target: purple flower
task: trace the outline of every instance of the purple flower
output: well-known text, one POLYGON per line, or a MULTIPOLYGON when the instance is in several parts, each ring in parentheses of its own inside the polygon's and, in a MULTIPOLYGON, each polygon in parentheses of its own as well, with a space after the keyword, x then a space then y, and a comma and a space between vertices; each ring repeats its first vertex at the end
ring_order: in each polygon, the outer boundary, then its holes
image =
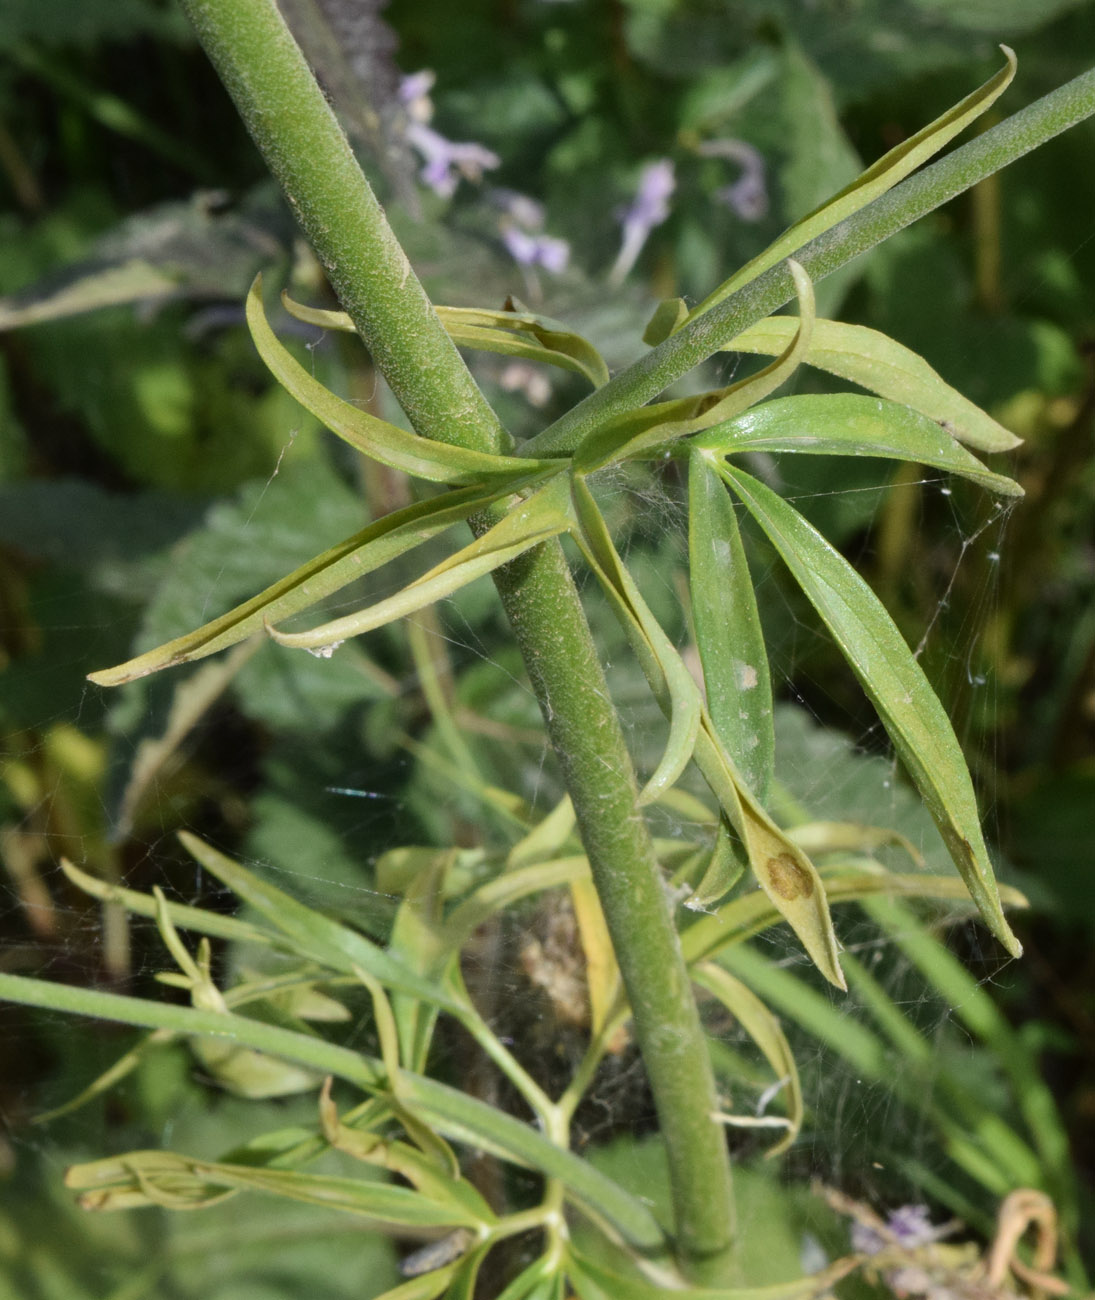
POLYGON ((433 70, 425 69, 402 78, 397 95, 405 107, 409 120, 406 129, 406 138, 422 157, 424 164, 420 172, 420 179, 444 199, 452 196, 461 177, 474 182, 480 181, 484 171, 499 167, 501 159, 493 152, 474 142, 450 142, 428 125, 434 111, 429 92, 436 80, 433 70))
POLYGON ((491 197, 504 213, 500 220, 502 242, 518 264, 527 268, 539 266, 555 275, 565 270, 569 260, 570 248, 568 241, 540 233, 545 221, 544 207, 532 198, 512 191, 498 190, 491 197))
POLYGON ((697 149, 704 156, 726 158, 741 165, 741 173, 735 182, 716 191, 715 198, 730 207, 743 221, 756 222, 767 214, 769 202, 765 176, 765 162, 759 151, 744 141, 733 139, 705 141, 697 149))
POLYGON ((538 265, 555 274, 559 274, 566 268, 569 258, 570 247, 567 241, 549 236, 530 234, 514 225, 504 228, 501 237, 506 248, 520 265, 530 267, 538 265))
POLYGON ((402 77, 398 89, 398 99, 406 107, 410 117, 420 121, 428 121, 432 114, 432 103, 428 97, 436 79, 436 75, 431 69, 423 69, 418 72, 402 77))
POLYGON ((860 1222, 853 1223, 851 1233, 853 1249, 864 1254, 875 1255, 894 1243, 910 1251, 938 1239, 941 1231, 931 1226, 928 1207, 921 1205, 907 1205, 890 1212, 886 1224, 893 1241, 883 1236, 878 1230, 860 1222))
POLYGON ((424 165, 420 172, 420 179, 442 197, 447 198, 453 194, 461 177, 474 182, 481 180, 484 171, 498 167, 501 161, 498 156, 478 143, 449 141, 424 123, 413 120, 407 127, 406 137, 423 159, 424 165))
POLYGON ((652 229, 666 220, 670 211, 668 201, 676 187, 674 165, 670 159, 661 159, 643 167, 635 198, 621 215, 623 238, 620 251, 610 274, 610 282, 617 284, 622 282, 634 264, 652 229))

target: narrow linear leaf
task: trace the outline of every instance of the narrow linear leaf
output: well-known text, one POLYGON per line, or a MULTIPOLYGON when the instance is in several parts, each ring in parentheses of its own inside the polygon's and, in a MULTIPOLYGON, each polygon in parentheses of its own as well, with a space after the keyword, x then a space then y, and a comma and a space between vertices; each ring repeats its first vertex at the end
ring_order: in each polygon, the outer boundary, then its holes
POLYGON ((765 1154, 770 1158, 779 1155, 793 1144, 801 1128, 805 1107, 799 1076, 793 1054, 778 1019, 755 993, 721 966, 707 961, 692 970, 692 978, 716 997, 735 1017, 760 1050, 771 1067, 777 1080, 787 1080, 783 1089, 788 1111, 789 1129, 765 1154))
POLYGON ((608 530, 584 479, 576 473, 572 480, 572 490, 580 531, 577 539, 630 637, 648 680, 670 722, 670 732, 664 754, 640 795, 640 806, 654 801, 678 780, 692 756, 701 722, 701 703, 698 688, 680 657, 650 611, 616 551, 608 530))
POLYGON ((817 236, 832 228, 887 191, 929 159, 991 106, 1013 79, 1017 65, 1014 53, 1006 46, 1001 46, 1007 65, 979 88, 921 130, 891 150, 837 194, 793 225, 763 252, 744 266, 690 312, 687 321, 696 318, 817 236))
MULTIPOLYGON (((940 424, 954 439, 985 452, 1011 450, 1022 441, 948 384, 920 355, 884 334, 864 326, 819 319, 814 324, 811 342, 803 363, 837 375, 884 398, 908 406, 940 424)), ((726 351, 777 355, 785 349, 795 330, 794 318, 772 315, 738 336, 727 345, 726 351)))
MULTIPOLYGON (((682 947, 687 963, 692 964, 761 933, 782 920, 781 913, 764 893, 758 890, 733 899, 711 914, 701 917, 682 934, 682 947)), ((960 877, 891 873, 879 868, 871 872, 844 869, 837 874, 824 873, 824 887, 830 904, 880 897, 898 897, 971 904, 969 892, 960 877)), ((1026 907, 1029 903, 1020 892, 1008 886, 1000 886, 1001 899, 1008 907, 1026 907)))
POLYGON ((166 1151, 136 1151, 120 1157, 74 1166, 66 1174, 66 1186, 82 1193, 80 1200, 85 1209, 111 1208, 110 1199, 116 1194, 143 1194, 146 1204, 176 1203, 180 1198, 199 1205, 210 1192, 216 1196, 225 1191, 258 1191, 359 1215, 380 1230, 411 1232, 450 1227, 484 1228, 486 1224, 453 1199, 437 1201, 409 1188, 379 1181, 317 1175, 270 1168, 206 1161, 166 1151))
POLYGON ((277 643, 293 648, 316 649, 328 653, 345 639, 370 631, 438 601, 510 561, 540 543, 573 527, 567 507, 566 478, 559 476, 528 499, 515 504, 497 525, 393 596, 364 609, 303 632, 285 632, 267 623, 267 632, 277 643))
POLYGON ((247 299, 246 315, 255 345, 271 373, 287 391, 329 429, 366 456, 411 475, 431 481, 452 484, 482 483, 515 478, 515 460, 426 439, 379 419, 335 396, 308 372, 277 339, 264 314, 260 275, 253 283, 247 299))
MULTIPOLYGON (((475 1146, 508 1161, 534 1169, 561 1182, 570 1200, 594 1221, 646 1254, 661 1254, 667 1249, 664 1234, 648 1208, 582 1159, 552 1143, 535 1128, 459 1090, 406 1071, 401 1075, 402 1099, 445 1136, 475 1146)), ((369 1091, 383 1090, 386 1082, 381 1062, 325 1040, 246 1018, 18 976, 0 972, 0 1000, 178 1033, 226 1038, 336 1076, 369 1091)))
POLYGON ((787 346, 775 360, 756 374, 715 392, 640 408, 610 420, 590 433, 574 451, 574 473, 587 474, 612 462, 628 459, 648 450, 700 432, 732 417, 761 401, 791 377, 808 351, 815 311, 815 303, 812 284, 803 267, 789 258, 788 265, 795 287, 799 309, 794 332, 787 346))
POLYGON ((719 471, 765 532, 826 625, 874 705, 900 757, 927 805, 986 925, 1014 957, 1022 949, 1003 915, 998 890, 983 838, 971 779, 949 719, 906 643, 870 587, 829 543, 778 495, 744 472, 722 465, 719 471))
POLYGON ((1024 491, 1013 479, 991 472, 933 420, 905 406, 887 400, 851 394, 806 395, 777 399, 752 409, 702 435, 694 444, 697 453, 714 451, 721 455, 761 451, 850 456, 865 456, 911 461, 963 477, 1005 497, 1021 497, 1024 491))
POLYGON ((452 490, 435 498, 395 511, 306 563, 253 598, 195 630, 115 667, 90 674, 88 679, 101 686, 117 686, 163 669, 219 652, 263 630, 266 622, 284 619, 303 610, 462 521, 507 493, 540 480, 541 475, 534 475, 522 483, 487 489, 477 487, 452 490))
MULTIPOLYGON (((164 901, 164 906, 171 921, 179 928, 232 941, 270 946, 283 945, 279 936, 240 919, 187 905, 164 901)), ((61 869, 71 882, 84 892, 100 900, 120 903, 126 910, 134 914, 154 919, 158 913, 158 902, 153 896, 99 880, 79 868, 63 857, 60 861, 61 869)))
POLYGON ((775 746, 772 695, 767 652, 752 580, 733 508, 725 486, 705 456, 694 452, 689 458, 689 575, 692 612, 705 683, 708 709, 715 732, 736 763, 744 779, 762 804, 766 801, 773 772, 775 746))
POLYGON ((427 980, 359 933, 324 916, 259 877, 189 832, 179 831, 179 839, 191 856, 226 886, 243 902, 257 911, 290 941, 299 954, 350 976, 359 967, 390 986, 457 1013, 463 1010, 440 985, 427 980))
MULTIPOLYGON (((529 313, 439 306, 435 309, 446 331, 458 347, 492 352, 544 363, 582 374, 596 388, 607 382, 609 377, 607 366, 597 349, 583 337, 547 318, 529 313)), ((357 332, 348 313, 308 307, 295 301, 283 292, 282 301, 289 314, 300 320, 326 329, 357 332)))
POLYGON ((508 871, 475 890, 451 912, 445 923, 444 946, 450 952, 458 951, 479 926, 491 916, 522 898, 589 877, 588 859, 583 855, 574 855, 540 863, 531 863, 508 871))

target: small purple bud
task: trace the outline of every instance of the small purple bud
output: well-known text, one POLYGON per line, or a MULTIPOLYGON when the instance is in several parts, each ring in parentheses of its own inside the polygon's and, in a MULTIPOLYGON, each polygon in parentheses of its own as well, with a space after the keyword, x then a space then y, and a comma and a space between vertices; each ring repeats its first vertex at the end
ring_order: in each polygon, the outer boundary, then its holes
POLYGON ((670 159, 662 159, 643 167, 635 198, 622 214, 623 238, 621 248, 610 274, 610 282, 617 284, 622 282, 634 264, 652 229, 666 220, 670 212, 668 200, 676 188, 674 165, 670 159))
POLYGON ((419 179, 442 197, 448 198, 453 194, 461 177, 474 182, 481 180, 483 171, 499 167, 501 159, 493 152, 474 142, 451 142, 422 122, 412 121, 407 128, 407 139, 422 157, 424 163, 419 179))
POLYGON ((703 156, 726 158, 741 165, 741 174, 735 182, 716 191, 714 197, 728 206, 744 221, 753 222, 760 220, 767 214, 769 204, 763 155, 751 145, 736 139, 704 141, 698 148, 703 156))

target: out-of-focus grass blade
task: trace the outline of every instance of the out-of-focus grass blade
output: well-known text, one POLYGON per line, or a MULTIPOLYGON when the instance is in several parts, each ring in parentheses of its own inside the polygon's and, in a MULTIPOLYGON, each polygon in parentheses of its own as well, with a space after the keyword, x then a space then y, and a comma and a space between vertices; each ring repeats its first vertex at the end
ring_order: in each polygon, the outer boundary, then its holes
MULTIPOLYGON (((746 945, 737 945, 720 953, 718 963, 740 977, 768 1004, 774 1007, 848 1063, 859 1078, 885 1085, 907 1104, 921 1112, 925 1107, 924 1077, 913 1068, 915 1061, 904 1058, 868 1027, 848 1016, 804 981, 746 945)), ((1003 1194, 1012 1186, 1040 1182, 1037 1157, 989 1106, 980 1104, 973 1107, 953 1098, 949 1089, 947 1105, 935 1100, 928 1103, 928 1113, 943 1134, 949 1157, 995 1194, 1003 1194)))
POLYGON ((783 1093, 787 1103, 789 1130, 766 1154, 774 1158, 793 1144, 800 1130, 804 1114, 804 1101, 795 1059, 778 1020, 753 991, 721 966, 708 961, 691 970, 692 978, 716 997, 734 1015, 769 1063, 777 1080, 787 1080, 783 1093))
POLYGON ((798 301, 799 315, 787 346, 774 361, 755 374, 712 393, 640 408, 609 420, 586 437, 574 452, 573 462, 575 473, 587 474, 610 463, 639 455, 649 449, 703 431, 744 411, 762 400, 790 378, 807 353, 815 314, 815 302, 812 283, 803 268, 792 259, 787 259, 798 301))
MULTIPOLYGON (((597 349, 584 338, 555 321, 530 313, 514 311, 458 308, 439 306, 435 309, 446 331, 458 347, 491 352, 543 363, 584 375, 596 389, 607 382, 609 377, 607 366, 597 349)), ((328 329, 355 333, 353 322, 347 313, 308 307, 295 301, 283 292, 282 301, 289 314, 300 320, 328 329)))
POLYGON ((459 904, 446 919, 444 932, 446 949, 457 951, 482 923, 491 916, 519 899, 589 877, 588 859, 583 855, 575 855, 539 863, 531 863, 508 871, 478 888, 459 904))
POLYGON ((227 648, 263 630, 265 623, 290 617, 429 540, 472 515, 512 489, 535 482, 540 476, 534 475, 522 485, 488 489, 478 488, 455 489, 442 495, 393 512, 311 560, 249 600, 199 628, 120 665, 90 674, 88 679, 101 686, 120 685, 168 667, 206 657, 227 648))
POLYGON ((990 1049, 1008 1077, 1022 1115, 1037 1148, 1062 1223, 1075 1225, 1078 1213, 1075 1174, 1068 1137, 1053 1095, 1045 1082, 1038 1061, 1021 1036, 1013 1029, 984 988, 945 947, 938 943, 909 909, 897 900, 883 896, 865 901, 864 907, 948 1003, 959 1020, 990 1049))
POLYGON ((188 832, 180 831, 179 839, 190 854, 238 897, 289 939, 299 954, 346 974, 353 974, 358 966, 387 985, 457 1013, 463 1010, 440 985, 427 980, 357 932, 326 917, 265 881, 188 832))
POLYGON ((609 531, 582 476, 573 475, 572 491, 580 532, 577 539, 626 629, 648 680, 671 724, 665 752, 640 795, 640 804, 652 803, 678 780, 692 756, 701 722, 701 703, 698 688, 681 659, 646 604, 615 549, 609 531))
POLYGON ((749 262, 693 309, 686 319, 691 320, 703 314, 712 307, 817 236, 830 229, 887 191, 929 159, 992 105, 1013 79, 1017 65, 1014 53, 1007 46, 1001 46, 1007 61, 1005 67, 982 86, 927 126, 891 150, 837 194, 792 226, 763 252, 749 262))
POLYGON ((547 859, 559 852, 570 839, 575 838, 574 830, 576 818, 569 796, 564 796, 554 808, 511 848, 506 859, 506 869, 513 869, 534 862, 547 859))
POLYGON ((590 1035, 592 1039, 598 1038, 607 1025, 610 1014, 621 991, 622 981, 608 929, 599 898, 591 878, 584 876, 572 881, 570 885, 571 898, 585 960, 586 978, 590 1007, 590 1035))
MULTIPOLYGON (((515 460, 422 438, 379 419, 335 396, 296 361, 271 330, 263 309, 260 275, 249 290, 246 309, 247 320, 257 349, 276 380, 329 429, 366 456, 419 478, 441 483, 462 484, 497 482, 515 477, 515 460)), ((543 469, 548 462, 538 462, 543 469)))
POLYGON ((494 527, 392 596, 362 610, 302 632, 286 632, 267 623, 267 632, 277 643, 293 648, 315 649, 327 652, 348 638, 370 631, 432 604, 507 563, 543 541, 569 530, 573 523, 567 508, 567 482, 561 475, 526 500, 515 504, 494 527))
MULTIPOLYGON (((828 371, 884 398, 908 406, 935 421, 955 439, 983 452, 1009 451, 1022 441, 948 384, 921 356, 884 334, 864 326, 818 318, 815 323, 804 363, 828 371)), ((726 351, 778 355, 790 342, 796 326, 793 317, 770 316, 728 343, 726 351)))
POLYGON ((1023 496, 1023 489, 1010 478, 991 472, 935 422, 904 405, 862 395, 838 394, 834 395, 806 395, 777 399, 752 409, 696 438, 694 456, 707 452, 729 455, 741 452, 769 451, 850 456, 867 456, 911 461, 962 476, 998 494, 1011 497, 1023 496))
POLYGON ((778 495, 744 472, 722 465, 720 472, 760 525, 827 626, 880 715, 900 757, 924 799, 987 926, 1014 957, 1022 951, 1005 918, 982 834, 971 779, 949 719, 906 643, 870 587, 829 543, 778 495))
POLYGON ((767 652, 752 582, 733 507, 724 484, 704 455, 694 454, 689 457, 689 575, 692 613, 706 688, 707 706, 715 731, 760 802, 765 803, 774 767, 774 734, 772 696, 767 652))

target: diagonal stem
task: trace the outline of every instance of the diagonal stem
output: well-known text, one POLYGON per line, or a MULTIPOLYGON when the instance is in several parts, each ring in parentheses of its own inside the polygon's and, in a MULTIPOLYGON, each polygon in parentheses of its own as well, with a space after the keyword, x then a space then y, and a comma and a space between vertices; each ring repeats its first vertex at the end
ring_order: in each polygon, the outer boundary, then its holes
MULTIPOLYGON (((793 254, 815 284, 915 221, 1095 112, 1095 70, 1081 75, 918 172, 842 222, 801 247, 793 254)), ((748 328, 795 298, 795 287, 785 261, 748 283, 668 338, 521 447, 520 454, 535 457, 555 455, 572 450, 611 413, 642 406, 748 328)))

